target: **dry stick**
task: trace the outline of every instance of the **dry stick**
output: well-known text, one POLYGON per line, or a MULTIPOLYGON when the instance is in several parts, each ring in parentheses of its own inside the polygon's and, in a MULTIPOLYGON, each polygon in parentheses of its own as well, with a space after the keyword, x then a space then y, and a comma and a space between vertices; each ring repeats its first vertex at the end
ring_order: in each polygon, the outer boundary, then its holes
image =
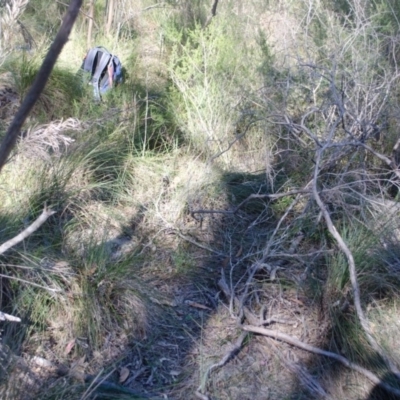
MULTIPOLYGON (((92 19, 93 23, 96 27, 98 29, 100 29, 99 25, 95 22, 94 18, 89 15, 91 14, 86 13, 82 10, 79 10, 81 14, 90 19, 92 19)), ((56 0, 56 3, 60 4, 64 6, 68 7, 68 4, 65 4, 65 3, 58 0, 56 0)))
POLYGON ((0 321, 4 321, 6 320, 14 322, 21 322, 21 320, 20 318, 0 311, 0 321))
MULTIPOLYGON (((207 162, 207 166, 212 164, 213 161, 225 153, 229 151, 234 144, 239 141, 244 137, 245 137, 247 133, 252 126, 258 122, 264 120, 260 118, 250 121, 244 129, 242 133, 236 135, 234 139, 230 142, 228 143, 227 147, 221 150, 217 153, 210 157, 207 162)), ((238 125, 242 118, 240 118, 236 123, 236 125, 238 125)))
POLYGON ((82 0, 72 0, 69 6, 67 13, 64 18, 61 26, 45 58, 33 84, 15 116, 0 146, 0 172, 6 162, 9 155, 14 147, 19 136, 21 128, 27 117, 43 90, 46 84, 57 59, 63 47, 67 41, 71 30, 81 7, 82 0))
POLYGON ((351 251, 337 230, 324 203, 323 202, 320 197, 317 188, 317 183, 321 156, 326 146, 323 148, 317 151, 312 188, 313 195, 322 213, 329 231, 336 241, 339 247, 346 257, 348 262, 348 265, 352 287, 355 307, 357 316, 372 348, 379 354, 389 367, 394 374, 400 379, 400 374, 397 368, 390 359, 386 356, 381 348, 374 338, 370 330, 368 322, 361 305, 360 294, 360 289, 358 283, 354 258, 351 251))
POLYGON ((320 384, 318 380, 313 377, 312 376, 305 367, 298 363, 290 361, 281 351, 278 346, 275 342, 273 338, 268 338, 269 344, 282 364, 288 368, 292 373, 296 374, 299 381, 314 397, 322 399, 323 398, 330 398, 324 389, 320 384))
MULTIPOLYGON (((360 143, 360 145, 384 162, 390 167, 398 178, 400 178, 400 171, 395 163, 395 161, 382 154, 378 152, 377 152, 369 146, 364 143, 360 143)), ((398 146, 398 141, 394 147, 394 152, 398 146)))
POLYGON ((400 397, 400 390, 393 387, 385 383, 376 375, 370 371, 352 362, 346 358, 338 354, 324 350, 302 342, 298 339, 287 334, 257 326, 245 325, 241 328, 247 332, 259 333, 259 334, 283 341, 306 351, 334 359, 349 368, 360 373, 369 379, 373 383, 382 387, 389 392, 394 394, 400 397))
POLYGON ((201 400, 211 400, 209 396, 205 395, 198 391, 196 391, 195 394, 195 396, 201 400))
MULTIPOLYGON (((370 371, 350 361, 346 358, 338 354, 321 349, 307 344, 292 336, 276 331, 264 328, 258 325, 264 322, 259 320, 245 307, 243 307, 243 312, 246 319, 251 325, 241 325, 241 328, 246 331, 261 334, 275 339, 280 340, 307 351, 320 355, 335 359, 347 367, 356 371, 367 377, 372 382, 384 388, 389 392, 400 396, 400 390, 393 387, 385 383, 377 376, 370 371)), ((218 283, 225 296, 229 299, 231 295, 231 293, 224 279, 223 269, 221 272, 222 278, 218 283)), ((238 306, 239 300, 234 296, 234 303, 238 306)))
POLYGON ((202 398, 203 394, 201 393, 204 389, 206 385, 209 375, 215 370, 221 368, 227 364, 241 349, 244 341, 248 334, 243 332, 225 355, 219 362, 212 365, 208 368, 203 378, 203 381, 197 389, 196 394, 199 398, 202 398))
POLYGON ((24 230, 15 237, 0 245, 0 255, 2 254, 12 247, 19 243, 25 239, 39 228, 49 217, 55 213, 55 211, 50 210, 45 207, 41 215, 30 225, 24 230))
POLYGON ((146 7, 141 10, 142 12, 150 10, 156 8, 163 8, 167 6, 169 4, 162 2, 160 3, 154 4, 150 6, 146 7))
MULTIPOLYGON (((301 193, 304 193, 304 189, 298 193, 296 197, 286 209, 285 212, 278 222, 265 247, 262 254, 261 260, 256 261, 251 268, 249 274, 248 279, 246 280, 244 293, 242 295, 240 299, 240 311, 241 313, 251 286, 251 283, 253 279, 255 274, 270 255, 269 253, 274 241, 277 234, 281 226, 300 199, 301 197, 301 193)), ((305 187, 308 187, 310 183, 307 183, 305 187)), ((309 193, 309 190, 306 191, 309 193)))
POLYGON ((225 256, 225 254, 220 252, 200 243, 193 239, 183 234, 177 229, 172 229, 171 232, 175 234, 181 238, 193 244, 198 247, 206 250, 212 253, 216 254, 220 256, 225 256))
POLYGON ((30 285, 36 287, 46 290, 53 293, 57 292, 61 292, 61 289, 57 289, 51 288, 41 285, 35 283, 24 279, 13 276, 6 275, 2 274, 0 274, 0 278, 3 278, 10 279, 25 283, 30 285))

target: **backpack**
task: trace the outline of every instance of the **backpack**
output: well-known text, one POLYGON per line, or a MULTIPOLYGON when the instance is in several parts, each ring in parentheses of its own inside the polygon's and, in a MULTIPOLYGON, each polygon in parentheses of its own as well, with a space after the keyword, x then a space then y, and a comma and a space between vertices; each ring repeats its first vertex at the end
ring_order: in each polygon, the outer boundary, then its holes
POLYGON ((118 57, 107 51, 104 47, 98 46, 89 50, 83 61, 81 68, 86 74, 87 82, 88 83, 93 86, 94 92, 94 96, 97 101, 101 101, 101 95, 108 91, 108 90, 122 82, 123 76, 122 69, 122 65, 118 57))

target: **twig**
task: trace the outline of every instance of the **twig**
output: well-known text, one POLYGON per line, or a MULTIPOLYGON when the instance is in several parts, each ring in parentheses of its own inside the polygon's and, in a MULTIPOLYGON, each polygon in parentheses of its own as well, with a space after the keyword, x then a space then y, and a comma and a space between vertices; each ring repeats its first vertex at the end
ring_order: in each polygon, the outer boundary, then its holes
POLYGON ((21 320, 20 318, 0 311, 0 320, 2 321, 9 320, 7 321, 17 322, 21 322, 21 320))
POLYGON ((272 338, 266 339, 269 341, 275 353, 279 359, 291 372, 296 374, 301 384, 312 394, 317 398, 328 398, 328 394, 326 392, 316 379, 311 375, 305 367, 297 363, 292 362, 284 356, 284 355, 280 350, 277 345, 272 338))
POLYGON ((196 391, 195 394, 195 396, 201 400, 210 400, 210 397, 201 393, 202 392, 196 391))
MULTIPOLYGON (((386 156, 376 151, 369 146, 364 143, 359 143, 359 144, 378 158, 382 161, 386 163, 393 171, 398 178, 400 178, 400 171, 394 161, 395 160, 392 160, 386 156)), ((397 143, 396 142, 395 149, 397 145, 397 143)))
POLYGON ((48 52, 36 77, 27 95, 21 105, 9 127, 3 140, 0 147, 0 171, 6 162, 8 157, 13 149, 20 134, 20 130, 26 119, 42 92, 47 82, 52 70, 61 51, 68 39, 70 32, 79 12, 83 0, 71 0, 67 13, 64 18, 61 26, 48 52))
POLYGON ((276 323, 290 325, 297 325, 297 322, 288 320, 286 319, 282 319, 275 317, 271 317, 264 320, 260 320, 257 325, 259 326, 268 325, 273 324, 271 323, 276 323))
POLYGON ((212 164, 213 161, 225 153, 229 151, 232 146, 237 142, 239 141, 245 136, 252 125, 260 121, 262 121, 262 119, 257 119, 248 123, 243 132, 235 136, 235 137, 232 141, 228 143, 228 146, 212 156, 207 162, 207 166, 208 165, 212 164))
POLYGON ((153 5, 146 7, 141 10, 142 12, 150 10, 156 8, 164 8, 168 5, 164 2, 160 3, 154 4, 153 5))
MULTIPOLYGON (((304 191, 300 191, 300 192, 287 208, 282 216, 279 220, 274 230, 270 236, 266 246, 263 250, 263 253, 261 259, 255 262, 251 268, 247 279, 245 285, 245 289, 240 299, 240 305, 239 309, 242 310, 247 298, 251 285, 251 283, 256 273, 263 265, 267 259, 270 255, 270 250, 274 242, 276 236, 281 226, 288 216, 300 199, 300 194, 304 191)), ((305 188, 309 186, 310 182, 305 186, 305 188)))
MULTIPOLYGON (((92 17, 87 13, 82 10, 79 10, 81 14, 82 14, 86 17, 93 21, 93 22, 97 29, 100 29, 98 24, 95 21, 93 17, 92 17)), ((68 7, 68 4, 65 3, 61 1, 57 0, 56 0, 56 4, 57 3, 66 7, 68 7)))
POLYGON ((358 372, 363 375, 376 385, 379 385, 389 392, 395 394, 396 396, 400 396, 400 390, 389 385, 384 382, 376 375, 372 372, 350 361, 346 358, 336 353, 330 352, 305 343, 294 337, 280 332, 256 326, 248 325, 243 325, 242 329, 247 332, 251 332, 256 333, 289 343, 294 346, 309 352, 334 359, 348 368, 358 372))
POLYGON ((35 283, 21 278, 16 277, 3 274, 0 274, 0 277, 3 278, 15 280, 21 282, 26 283, 32 286, 47 290, 54 293, 55 292, 61 292, 61 289, 57 289, 51 288, 41 285, 35 283))
POLYGON ((244 341, 247 336, 247 333, 243 332, 229 350, 219 362, 214 364, 209 367, 203 377, 202 382, 198 388, 196 392, 202 395, 202 391, 204 391, 209 376, 213 371, 222 367, 226 365, 241 349, 244 341))
POLYGON ((25 239, 39 228, 49 217, 55 213, 55 211, 50 210, 45 207, 41 215, 29 226, 23 231, 13 238, 4 243, 0 247, 0 255, 2 254, 12 247, 19 243, 25 239))
POLYGON ((185 240, 199 247, 212 253, 216 254, 220 256, 224 256, 224 254, 217 251, 207 246, 202 244, 191 238, 187 236, 182 234, 179 230, 175 229, 174 228, 171 232, 175 233, 176 235, 185 240))

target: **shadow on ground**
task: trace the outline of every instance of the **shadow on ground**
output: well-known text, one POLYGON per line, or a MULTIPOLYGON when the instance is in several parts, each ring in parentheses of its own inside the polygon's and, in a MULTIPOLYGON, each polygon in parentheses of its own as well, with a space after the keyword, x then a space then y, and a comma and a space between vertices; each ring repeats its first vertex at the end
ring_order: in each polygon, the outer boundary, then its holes
MULTIPOLYGON (((109 357, 93 363, 94 352, 89 347, 84 353, 89 364, 86 379, 90 382, 97 374, 103 382, 89 386, 93 389, 86 398, 108 399, 143 398, 194 399, 198 387, 212 399, 237 400, 317 399, 326 397, 334 386, 345 382, 343 376, 349 371, 336 363, 262 336, 248 335, 238 353, 222 368, 217 368, 205 379, 207 369, 224 358, 242 332, 236 321, 232 305, 222 292, 219 283, 222 272, 230 289, 234 289, 239 298, 244 293, 250 265, 259 258, 277 222, 278 207, 273 208, 268 200, 260 198, 248 202, 234 214, 206 214, 193 216, 189 211, 185 217, 185 224, 180 231, 169 229, 150 233, 146 228, 146 207, 142 207, 122 228, 120 234, 101 245, 110 251, 111 264, 127 258, 131 264, 131 274, 137 285, 138 296, 146 307, 144 312, 147 325, 121 340, 110 333, 103 345, 104 351, 112 347, 109 357)), ((301 281, 297 278, 304 272, 304 264, 276 262, 279 267, 273 279, 270 271, 257 273, 249 288, 250 294, 246 306, 264 320, 273 317, 279 320, 269 327, 299 338, 306 343, 332 350, 333 337, 332 328, 325 317, 320 294, 308 280, 301 281)), ((268 193, 269 187, 264 174, 229 173, 222 178, 233 209, 250 195, 268 193)), ((49 398, 81 398, 88 385, 83 385, 72 376, 53 377, 40 385, 49 387, 49 398), (74 393, 65 393, 65 397, 51 397, 51 391, 55 386, 64 385, 68 379, 82 388, 74 397, 74 393)), ((364 400, 394 399, 376 386, 364 400)), ((21 344, 25 325, 18 328, 14 326, 7 335, 21 344)), ((386 376, 383 380, 391 382, 394 377, 386 376)), ((13 349, 18 355, 22 349, 13 349)), ((378 365, 374 359, 371 364, 378 365)))

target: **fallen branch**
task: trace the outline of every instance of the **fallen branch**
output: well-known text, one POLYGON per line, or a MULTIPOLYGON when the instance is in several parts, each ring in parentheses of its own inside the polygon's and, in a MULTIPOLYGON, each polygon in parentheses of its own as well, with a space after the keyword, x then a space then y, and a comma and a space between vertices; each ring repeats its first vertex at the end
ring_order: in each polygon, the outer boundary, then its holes
POLYGON ((191 238, 183 234, 178 230, 176 229, 172 229, 171 232, 175 234, 181 238, 193 244, 198 247, 220 256, 224 256, 225 254, 219 252, 207 246, 202 244, 191 238))
POLYGON ((400 379, 400 372, 394 364, 384 352, 374 338, 370 329, 369 324, 361 305, 360 294, 360 290, 357 278, 356 268, 353 254, 337 230, 333 223, 329 212, 318 192, 317 187, 319 168, 322 154, 326 147, 321 148, 323 149, 318 150, 316 156, 314 174, 312 188, 313 195, 321 211, 328 229, 330 233, 337 243, 340 249, 344 254, 347 259, 355 306, 357 316, 366 335, 368 341, 371 346, 380 356, 385 362, 393 373, 400 379))
MULTIPOLYGON (((201 398, 201 396, 206 396, 201 393, 204 391, 209 375, 215 370, 221 368, 227 364, 241 349, 244 341, 248 334, 243 332, 229 350, 219 362, 214 364, 209 367, 203 377, 202 382, 196 391, 196 395, 201 398)), ((206 398, 208 397, 203 397, 206 398)))
POLYGON ((195 396, 201 400, 210 400, 210 397, 201 393, 202 392, 196 391, 195 394, 195 396))
POLYGON ((54 293, 57 292, 61 292, 61 289, 50 288, 45 286, 40 285, 30 281, 20 278, 8 275, 0 274, 0 278, 10 279, 25 283, 42 289, 47 290, 54 293))
POLYGON ((12 247, 21 242, 38 229, 49 217, 55 213, 55 211, 50 210, 45 207, 41 215, 30 225, 23 231, 13 238, 4 243, 0 247, 0 255, 2 254, 12 247))
POLYGON ((280 350, 277 345, 272 338, 267 338, 276 355, 283 365, 285 365, 290 371, 296 375, 300 383, 315 398, 321 399, 326 398, 330 398, 324 389, 320 384, 317 379, 311 375, 305 366, 300 363, 289 360, 280 350))
POLYGON ((269 318, 260 320, 257 325, 259 326, 270 325, 274 323, 284 324, 289 325, 297 325, 297 323, 296 321, 292 321, 275 317, 271 317, 269 318))
MULTIPOLYGON (((369 146, 364 143, 361 142, 360 145, 386 164, 388 166, 389 166, 397 177, 398 178, 400 178, 400 171, 397 166, 395 160, 388 157, 376 151, 369 146)), ((398 146, 398 142, 394 147, 394 152, 397 148, 398 146)))
POLYGON ((165 8, 169 5, 167 3, 163 2, 155 4, 154 4, 150 6, 146 7, 141 10, 142 12, 150 10, 156 8, 165 8))
POLYGON ((0 311, 0 320, 3 321, 7 320, 8 321, 17 322, 21 322, 21 320, 20 318, 0 311))
POLYGON ((334 359, 348 368, 353 370, 363 375, 373 383, 382 387, 389 392, 397 396, 400 396, 400 389, 397 389, 385 383, 376 375, 372 372, 352 362, 346 358, 338 354, 328 351, 319 348, 302 342, 298 339, 287 334, 252 325, 243 325, 242 329, 247 332, 251 332, 259 334, 283 341, 306 351, 316 354, 334 359))

